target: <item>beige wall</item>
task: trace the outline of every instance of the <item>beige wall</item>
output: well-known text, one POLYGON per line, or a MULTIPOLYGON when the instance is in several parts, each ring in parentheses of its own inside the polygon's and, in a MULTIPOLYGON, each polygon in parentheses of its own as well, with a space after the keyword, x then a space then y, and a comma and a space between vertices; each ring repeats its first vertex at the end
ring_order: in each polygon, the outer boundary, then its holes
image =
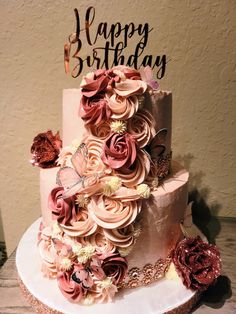
MULTIPOLYGON (((31 167, 28 162, 30 157, 29 150, 32 139, 36 133, 50 128, 56 130, 61 128, 61 105, 63 88, 77 87, 80 82, 65 75, 62 62, 63 44, 68 35, 74 28, 73 8, 77 7, 83 15, 88 4, 96 6, 96 22, 105 20, 109 23, 115 21, 140 23, 148 21, 154 29, 150 34, 150 39, 147 51, 152 54, 166 54, 171 60, 168 64, 166 74, 161 83, 162 89, 171 89, 174 94, 173 131, 173 147, 174 155, 185 163, 191 172, 191 189, 197 188, 214 214, 220 215, 235 216, 236 190, 235 156, 236 152, 235 138, 236 130, 236 75, 235 54, 236 32, 235 23, 236 1, 172 1, 168 0, 148 1, 133 0, 105 1, 83 1, 42 1, 6 1, 0 0, 1 53, 0 80, 1 130, 0 134, 1 146, 1 159, 0 166, 1 180, 0 205, 4 229, 4 234, 9 254, 15 247, 20 237, 29 224, 39 216, 39 200, 38 169, 31 167)), ((4 237, 1 233, 0 240, 4 237)))

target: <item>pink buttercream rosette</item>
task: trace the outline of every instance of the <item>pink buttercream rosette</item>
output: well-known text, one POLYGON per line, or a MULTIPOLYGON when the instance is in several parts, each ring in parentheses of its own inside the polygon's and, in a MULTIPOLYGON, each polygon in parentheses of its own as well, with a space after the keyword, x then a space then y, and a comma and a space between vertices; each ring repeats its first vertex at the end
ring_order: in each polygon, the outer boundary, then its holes
POLYGON ((127 255, 134 244, 139 234, 137 227, 137 218, 142 209, 142 189, 138 186, 144 183, 150 170, 151 161, 144 149, 155 135, 154 122, 152 116, 146 111, 142 109, 142 103, 145 98, 145 93, 150 92, 153 85, 148 75, 140 74, 140 71, 123 66, 117 66, 109 70, 97 70, 86 75, 81 84, 81 90, 82 96, 79 108, 79 115, 84 121, 86 132, 83 139, 83 145, 78 147, 76 153, 70 152, 64 159, 63 166, 75 168, 69 172, 74 176, 70 182, 78 178, 82 187, 73 193, 69 193, 70 197, 64 197, 64 193, 67 186, 56 187, 50 192, 48 205, 54 220, 58 223, 60 239, 56 239, 50 234, 40 241, 41 254, 53 276, 57 276, 58 285, 64 296, 70 301, 84 304, 110 302, 125 278, 128 267, 127 261, 123 256, 127 255), (84 184, 87 178, 91 178, 91 185, 84 184), (73 159, 74 154, 80 154, 80 148, 84 153, 73 159), (74 165, 72 160, 78 160, 78 164, 74 165))

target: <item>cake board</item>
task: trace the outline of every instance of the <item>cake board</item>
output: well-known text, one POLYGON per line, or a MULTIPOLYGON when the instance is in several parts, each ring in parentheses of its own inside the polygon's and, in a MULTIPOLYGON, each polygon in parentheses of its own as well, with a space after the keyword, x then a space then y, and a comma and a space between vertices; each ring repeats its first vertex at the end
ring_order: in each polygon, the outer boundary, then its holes
POLYGON ((121 290, 116 296, 114 302, 106 304, 97 304, 90 306, 83 306, 69 302, 61 293, 57 285, 57 281, 43 277, 41 270, 41 263, 39 253, 37 247, 37 235, 41 218, 33 223, 27 230, 22 237, 19 243, 16 254, 16 263, 19 279, 19 283, 23 293, 31 305, 37 313, 55 313, 76 314, 80 313, 87 314, 118 314, 122 313, 137 314, 184 313, 188 313, 198 299, 198 294, 186 288, 181 281, 171 280, 164 278, 148 286, 138 288, 121 290))

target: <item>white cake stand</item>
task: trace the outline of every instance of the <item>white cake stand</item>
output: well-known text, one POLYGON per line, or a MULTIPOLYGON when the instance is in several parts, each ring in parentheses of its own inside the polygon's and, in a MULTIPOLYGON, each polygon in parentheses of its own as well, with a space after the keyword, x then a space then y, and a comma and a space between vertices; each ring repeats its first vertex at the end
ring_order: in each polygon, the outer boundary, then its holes
POLYGON ((117 294, 114 302, 107 304, 98 304, 90 306, 83 306, 69 302, 61 293, 57 285, 57 281, 44 278, 41 272, 41 267, 40 258, 37 247, 37 235, 41 219, 39 219, 30 226, 21 239, 16 252, 16 264, 18 272, 20 285, 24 294, 37 313, 55 313, 76 314, 80 313, 85 314, 138 314, 176 313, 188 313, 191 309, 197 299, 197 294, 186 288, 181 281, 177 281, 162 279, 155 283, 145 287, 130 289, 124 289, 117 294))

